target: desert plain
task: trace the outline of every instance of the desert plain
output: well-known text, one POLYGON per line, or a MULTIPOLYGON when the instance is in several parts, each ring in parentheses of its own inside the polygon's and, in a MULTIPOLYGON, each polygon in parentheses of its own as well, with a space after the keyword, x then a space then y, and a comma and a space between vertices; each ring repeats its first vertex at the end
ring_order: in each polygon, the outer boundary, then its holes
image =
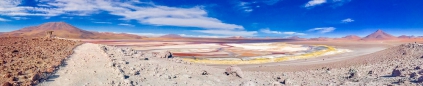
POLYGON ((423 86, 423 64, 423 38, 402 38, 393 36, 379 30, 365 37, 349 36, 342 38, 313 38, 309 39, 289 38, 279 38, 275 39, 261 38, 194 38, 166 36, 160 37, 145 37, 126 34, 102 33, 85 31, 62 22, 56 22, 1 34, 0 50, 1 74, 0 82, 2 86, 30 86, 34 85, 45 86, 394 86, 398 85, 405 86, 423 86), (60 32, 45 35, 45 30, 60 32), (73 33, 61 33, 61 31, 68 31, 73 33), (119 37, 107 39, 108 36, 119 37), (44 29, 47 27, 56 29, 44 29))

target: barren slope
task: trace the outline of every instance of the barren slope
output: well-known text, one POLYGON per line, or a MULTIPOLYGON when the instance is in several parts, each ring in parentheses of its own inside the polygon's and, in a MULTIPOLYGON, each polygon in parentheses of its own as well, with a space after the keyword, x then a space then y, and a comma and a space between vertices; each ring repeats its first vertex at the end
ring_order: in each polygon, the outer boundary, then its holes
POLYGON ((28 27, 18 30, 10 32, 5 33, 0 36, 12 36, 31 37, 45 37, 46 32, 49 31, 54 31, 53 34, 54 36, 62 38, 82 39, 140 39, 144 37, 140 36, 128 34, 120 33, 111 33, 103 32, 105 33, 97 32, 93 32, 80 29, 64 22, 48 22, 50 23, 46 23, 39 26, 34 26, 28 27))

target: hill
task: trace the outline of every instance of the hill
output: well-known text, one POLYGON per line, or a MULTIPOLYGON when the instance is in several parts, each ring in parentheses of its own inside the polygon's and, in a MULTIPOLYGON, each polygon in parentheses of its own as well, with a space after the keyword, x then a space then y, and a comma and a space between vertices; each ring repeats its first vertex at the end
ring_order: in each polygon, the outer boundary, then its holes
POLYGON ((354 35, 350 35, 343 37, 340 39, 353 40, 360 40, 361 38, 361 37, 354 35))
POLYGON ((64 22, 47 22, 49 23, 45 23, 38 26, 33 26, 22 28, 22 29, 10 32, 7 32, 0 35, 3 36, 12 36, 31 37, 45 37, 47 31, 53 31, 53 36, 63 38, 83 39, 140 39, 144 37, 136 35, 120 33, 100 32, 95 32, 83 30, 73 26, 64 22))
POLYGON ((415 36, 410 36, 402 35, 397 38, 405 39, 408 39, 415 38, 415 36))
POLYGON ((386 33, 383 31, 379 29, 380 30, 378 30, 375 32, 363 38, 365 40, 384 40, 397 39, 397 37, 391 35, 387 33, 386 33))
POLYGON ((159 37, 166 38, 181 38, 183 37, 177 34, 168 34, 166 35, 161 36, 159 37))

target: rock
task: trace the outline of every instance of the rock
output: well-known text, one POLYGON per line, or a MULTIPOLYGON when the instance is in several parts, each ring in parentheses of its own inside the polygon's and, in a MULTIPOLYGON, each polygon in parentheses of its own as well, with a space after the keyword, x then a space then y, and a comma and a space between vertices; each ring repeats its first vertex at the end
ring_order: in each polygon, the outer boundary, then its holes
POLYGON ((246 81, 248 82, 243 82, 239 85, 242 86, 256 86, 254 82, 250 81, 246 81))
POLYGON ((423 76, 420 76, 416 82, 421 83, 423 82, 423 76))
POLYGON ((39 79, 40 77, 40 75, 38 74, 34 74, 31 79, 33 81, 35 81, 39 79))
POLYGON ((206 71, 204 69, 202 75, 208 75, 210 74, 206 71))
POLYGON ((394 69, 392 72, 391 76, 394 77, 396 77, 401 76, 401 71, 397 69, 394 69))
POLYGON ((156 56, 154 57, 161 58, 172 58, 173 57, 171 52, 169 51, 163 51, 159 52, 154 52, 152 53, 156 56))
POLYGON ((12 86, 12 84, 8 82, 6 82, 1 85, 2 86, 12 86))
POLYGON ((417 73, 414 72, 410 74, 410 78, 416 78, 418 76, 417 73))
POLYGON ((354 69, 350 69, 349 71, 349 75, 350 74, 348 78, 358 78, 362 76, 358 73, 358 71, 354 69))
POLYGON ((226 68, 226 72, 224 72, 228 75, 234 75, 240 78, 243 78, 244 77, 243 74, 242 70, 238 67, 234 65, 229 66, 231 67, 226 68))

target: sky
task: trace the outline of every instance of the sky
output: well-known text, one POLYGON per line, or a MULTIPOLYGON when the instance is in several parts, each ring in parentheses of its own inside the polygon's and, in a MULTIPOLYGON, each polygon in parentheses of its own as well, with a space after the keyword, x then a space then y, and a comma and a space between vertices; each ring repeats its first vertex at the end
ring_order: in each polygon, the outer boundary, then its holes
POLYGON ((147 36, 158 36, 168 34, 177 34, 188 37, 228 37, 232 36, 255 37, 269 37, 278 38, 294 36, 299 36, 304 38, 321 37, 342 37, 348 35, 357 35, 363 37, 379 29, 396 36, 407 35, 423 36, 423 9, 422 0, 0 0, 0 32, 6 32, 20 29, 25 27, 38 25, 48 22, 66 22, 79 28, 90 31, 109 32, 128 33, 147 36))

